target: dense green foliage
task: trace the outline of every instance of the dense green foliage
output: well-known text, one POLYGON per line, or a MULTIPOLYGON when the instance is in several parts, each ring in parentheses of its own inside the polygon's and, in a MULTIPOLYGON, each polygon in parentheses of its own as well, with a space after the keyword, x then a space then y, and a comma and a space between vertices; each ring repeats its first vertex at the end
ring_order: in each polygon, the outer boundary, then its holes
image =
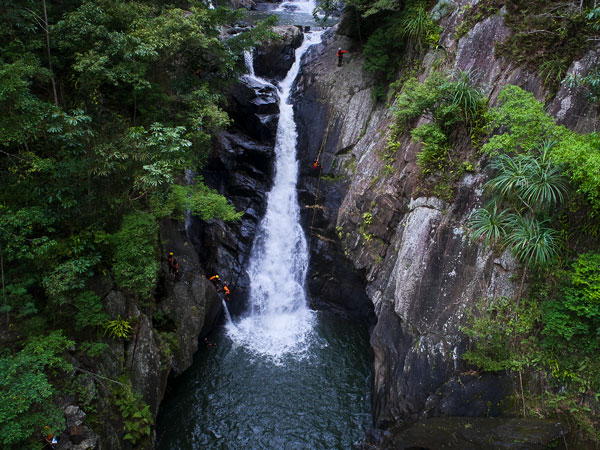
POLYGON ((580 193, 587 198, 592 208, 596 211, 600 208, 600 181, 598 177, 600 170, 600 143, 597 133, 582 135, 569 130, 563 126, 556 125, 553 118, 545 112, 542 104, 535 99, 533 95, 514 85, 508 85, 501 92, 498 98, 499 106, 490 110, 488 116, 489 130, 502 129, 501 133, 496 134, 483 146, 483 150, 489 154, 494 155, 501 151, 508 153, 515 152, 527 153, 536 149, 546 140, 554 143, 550 155, 556 163, 563 164, 572 182, 580 193))
POLYGON ((390 143, 390 147, 395 147, 395 141, 404 132, 410 130, 411 137, 422 144, 421 150, 417 155, 417 161, 424 177, 428 177, 424 185, 448 186, 444 192, 439 191, 435 193, 445 199, 452 198, 452 184, 464 173, 467 155, 461 152, 457 147, 463 134, 474 135, 473 129, 480 125, 486 103, 482 90, 476 83, 471 73, 459 70, 453 73, 434 72, 421 83, 415 78, 411 78, 405 82, 392 108, 396 118, 395 135, 390 143), (413 123, 420 117, 427 118, 427 122, 413 128, 413 123))
MULTIPOLYGON (((383 21, 367 39, 363 51, 365 61, 364 66, 365 70, 375 73, 379 79, 388 83, 392 80, 405 53, 411 54, 415 52, 419 54, 429 46, 436 45, 439 39, 439 27, 434 23, 426 9, 426 2, 409 1, 404 8, 392 14, 387 14, 383 21)), ((369 16, 375 13, 377 3, 363 14, 369 16)))
POLYGON ((490 202, 486 207, 475 211, 470 220, 472 237, 499 248, 509 248, 524 265, 521 288, 529 270, 531 286, 524 297, 520 289, 514 299, 485 299, 476 309, 464 331, 471 338, 472 349, 464 355, 466 360, 487 371, 506 371, 518 377, 520 395, 514 401, 521 405, 524 416, 558 414, 585 434, 583 439, 599 440, 597 421, 599 390, 600 316, 598 234, 589 224, 593 223, 600 207, 599 151, 597 134, 582 135, 557 125, 532 95, 515 86, 507 86, 500 92, 498 106, 488 112, 488 130, 495 133, 482 148, 492 156, 493 176, 485 185, 490 202))
POLYGON ((224 197, 200 182, 195 184, 183 186, 174 184, 168 192, 155 195, 151 202, 153 209, 153 214, 158 217, 171 217, 183 220, 185 211, 189 211, 205 220, 209 220, 215 217, 219 217, 225 220, 237 220, 242 216, 243 212, 236 212, 227 201, 224 197))
POLYGON ((338 32, 342 34, 346 34, 361 44, 365 70, 375 75, 375 84, 372 94, 381 99, 385 99, 388 84, 395 79, 401 62, 408 67, 414 62, 418 63, 420 57, 426 49, 438 46, 440 29, 429 12, 434 2, 423 0, 398 1, 394 0, 326 0, 319 2, 315 12, 323 12, 326 16, 343 7, 347 12, 338 32))
POLYGON ((240 20, 240 13, 221 8, 209 10, 201 0, 180 1, 177 8, 159 0, 71 0, 63 2, 7 0, 2 2, 0 64, 0 315, 12 353, 3 355, 3 390, 20 389, 15 398, 23 403, 17 408, 3 407, 1 442, 32 449, 47 424, 56 432, 62 431, 58 410, 53 409, 53 396, 65 386, 60 379, 45 375, 58 368, 59 348, 50 346, 47 359, 31 354, 32 343, 47 336, 69 336, 86 362, 102 353, 110 336, 125 337, 132 331, 119 328, 126 319, 111 320, 102 299, 93 288, 101 278, 111 279, 141 306, 151 307, 159 272, 158 220, 165 217, 181 218, 186 208, 206 219, 236 220, 241 216, 227 200, 198 180, 193 186, 184 186, 184 168, 198 170, 210 151, 213 134, 230 122, 222 108, 223 94, 230 81, 237 78, 243 50, 270 36, 270 24, 259 24, 251 31, 226 39, 221 36, 222 27, 240 20))
POLYGON ((111 238, 111 243, 114 248, 114 253, 112 266, 115 279, 120 287, 132 290, 144 298, 149 297, 156 282, 158 274, 159 262, 157 253, 158 243, 158 225, 154 217, 148 213, 136 211, 125 216, 121 227, 111 238))
POLYGON ((139 444, 142 440, 146 439, 150 436, 153 419, 149 407, 143 400, 140 394, 134 392, 129 379, 121 376, 120 383, 115 385, 113 391, 115 398, 115 404, 119 409, 124 420, 124 426, 126 433, 124 438, 134 444, 139 444))
POLYGON ((558 349, 562 348, 568 351, 581 350, 594 355, 600 348, 600 336, 597 332, 600 328, 600 254, 588 252, 580 255, 567 275, 559 298, 555 298, 545 303, 543 319, 546 338, 545 344, 551 349, 558 349))
POLYGON ((534 280, 527 296, 517 302, 509 298, 486 299, 480 302, 469 319, 469 325, 462 329, 471 339, 472 348, 464 354, 465 360, 486 371, 507 371, 516 378, 515 406, 526 416, 538 417, 558 415, 561 420, 573 428, 571 442, 575 441, 584 449, 583 442, 600 440, 598 421, 600 378, 600 360, 598 356, 600 337, 597 332, 599 319, 598 312, 597 286, 600 257, 595 253, 588 253, 580 256, 571 269, 547 274, 534 280))
POLYGON ((567 179, 562 170, 550 158, 550 151, 553 145, 547 142, 538 151, 525 154, 518 154, 513 157, 503 154, 496 157, 491 163, 496 175, 484 185, 492 199, 486 208, 475 210, 470 219, 473 239, 483 238, 486 244, 496 244, 510 248, 515 256, 522 262, 530 266, 536 267, 548 265, 555 260, 559 253, 558 233, 549 225, 554 212, 564 203, 568 190, 567 179))
POLYGON ((55 390, 52 378, 70 370, 71 366, 61 355, 63 351, 75 343, 65 338, 59 330, 47 335, 41 335, 30 338, 24 348, 14 355, 4 351, 0 356, 0 370, 2 374, 0 378, 0 443, 5 448, 17 448, 30 449, 30 445, 21 443, 31 436, 32 432, 37 431, 41 440, 44 427, 49 426, 48 434, 63 430, 65 423, 64 415, 52 401, 55 390))

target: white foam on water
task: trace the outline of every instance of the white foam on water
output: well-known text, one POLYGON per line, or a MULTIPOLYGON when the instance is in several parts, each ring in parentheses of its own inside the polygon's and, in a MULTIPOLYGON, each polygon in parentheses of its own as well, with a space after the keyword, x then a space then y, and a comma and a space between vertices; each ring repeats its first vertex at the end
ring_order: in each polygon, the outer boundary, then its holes
POLYGON ((276 156, 274 186, 268 195, 266 213, 259 226, 254 244, 248 269, 250 284, 249 313, 236 322, 228 322, 226 326, 227 333, 234 342, 255 354, 267 357, 279 364, 286 356, 302 357, 308 348, 315 321, 315 313, 309 309, 304 287, 308 265, 308 250, 305 236, 299 222, 300 214, 296 189, 298 170, 296 155, 297 132, 294 120, 293 107, 289 102, 290 92, 294 81, 298 74, 301 58, 309 46, 320 42, 322 32, 306 33, 303 44, 296 50, 294 63, 280 86, 280 114, 276 137, 275 152, 276 156))
POLYGON ((281 3, 274 11, 286 11, 290 10, 295 12, 300 13, 312 14, 316 6, 315 0, 295 0, 291 1, 286 1, 281 3))

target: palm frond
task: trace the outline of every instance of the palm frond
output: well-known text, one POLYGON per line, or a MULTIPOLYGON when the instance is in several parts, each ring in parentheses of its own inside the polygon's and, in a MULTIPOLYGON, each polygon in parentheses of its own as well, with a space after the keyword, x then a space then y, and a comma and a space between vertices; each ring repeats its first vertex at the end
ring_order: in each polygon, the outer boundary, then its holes
POLYGON ((559 242, 559 233, 547 225, 548 221, 539 221, 534 217, 530 218, 521 216, 516 214, 511 214, 508 218, 508 225, 510 229, 506 238, 506 243, 511 249, 516 258, 525 264, 532 267, 542 267, 547 265, 554 261, 558 255, 560 247, 559 242))
POLYGON ((513 158, 507 155, 503 154, 492 160, 492 167, 498 174, 485 184, 485 188, 490 191, 505 198, 511 198, 526 190, 529 182, 527 165, 521 159, 513 158))
POLYGON ((471 238, 474 240, 483 239, 485 245, 494 244, 501 241, 505 237, 506 233, 507 217, 508 215, 506 210, 500 210, 494 201, 486 207, 474 210, 469 218, 468 225, 471 232, 471 238))
POLYGON ((466 122, 470 122, 477 113, 483 100, 483 90, 475 84, 475 74, 468 70, 463 70, 459 69, 453 73, 453 81, 450 83, 452 95, 452 103, 460 108, 466 122))

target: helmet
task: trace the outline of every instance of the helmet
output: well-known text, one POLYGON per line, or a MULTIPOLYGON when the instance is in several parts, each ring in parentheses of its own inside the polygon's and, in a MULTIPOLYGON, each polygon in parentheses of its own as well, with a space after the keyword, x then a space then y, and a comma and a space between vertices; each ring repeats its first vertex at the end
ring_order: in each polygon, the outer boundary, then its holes
POLYGON ((342 50, 340 46, 338 49, 338 50, 342 50))
POLYGON ((170 251, 169 256, 173 256, 173 252, 171 252, 170 251))

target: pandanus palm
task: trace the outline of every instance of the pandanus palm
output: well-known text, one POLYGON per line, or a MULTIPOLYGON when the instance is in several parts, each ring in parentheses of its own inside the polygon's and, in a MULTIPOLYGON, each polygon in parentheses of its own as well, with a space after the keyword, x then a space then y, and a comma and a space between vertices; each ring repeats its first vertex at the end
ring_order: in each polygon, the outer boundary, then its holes
POLYGON ((491 164, 497 175, 485 184, 486 190, 495 198, 487 207, 473 211, 469 221, 472 238, 483 239, 486 245, 495 242, 499 242, 511 249, 517 258, 527 265, 540 267, 548 264, 558 255, 559 247, 558 233, 550 227, 549 218, 552 208, 563 203, 568 191, 567 180, 560 167, 554 164, 550 157, 550 150, 553 146, 553 142, 544 142, 541 146, 538 154, 520 154, 513 157, 506 155, 500 155, 491 164), (502 210, 499 205, 505 205, 502 210))
POLYGON ((452 104, 456 105, 461 111, 465 123, 470 124, 482 106, 484 99, 483 89, 475 82, 476 76, 472 71, 458 69, 453 74, 448 86, 452 97, 452 104))

